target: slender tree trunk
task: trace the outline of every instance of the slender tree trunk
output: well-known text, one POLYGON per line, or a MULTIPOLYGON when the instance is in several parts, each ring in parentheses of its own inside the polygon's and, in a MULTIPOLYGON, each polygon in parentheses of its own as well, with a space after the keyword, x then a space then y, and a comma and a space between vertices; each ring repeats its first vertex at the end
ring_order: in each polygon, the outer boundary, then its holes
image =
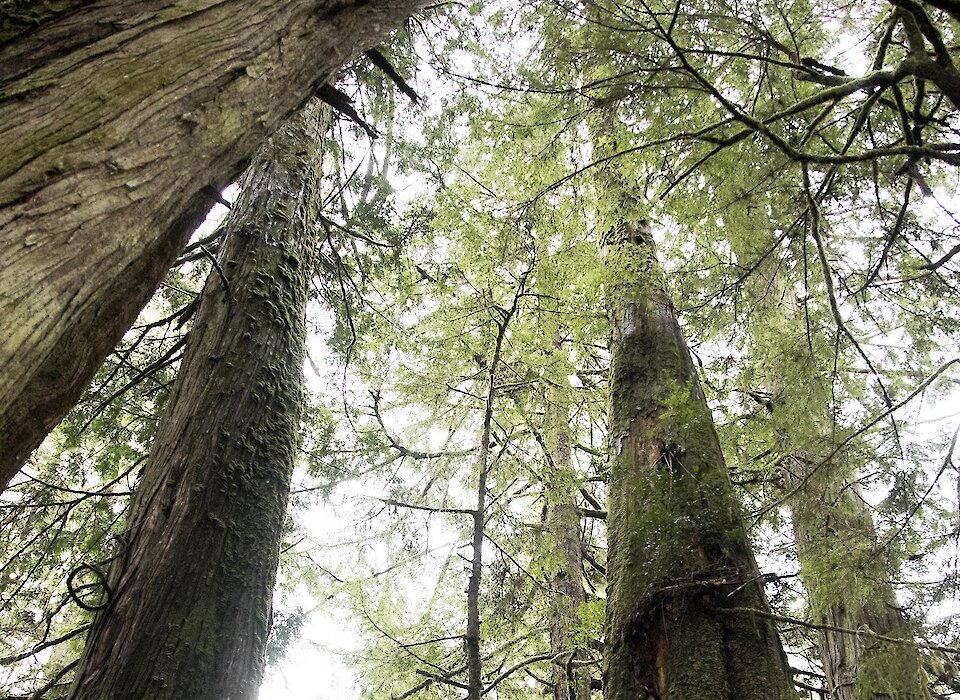
POLYGON ((71 406, 155 289, 190 232, 202 220, 219 189, 231 181, 284 117, 294 112, 343 63, 376 43, 423 2, 419 0, 266 0, 254 2, 202 0, 195 2, 104 0, 100 2, 43 3, 38 20, 54 17, 31 32, 0 34, 8 43, 0 45, 0 251, 0 489, 4 486, 71 406), (57 16, 56 10, 68 6, 74 10, 57 16))
POLYGON ((537 282, 542 312, 538 324, 542 332, 542 342, 549 350, 550 363, 544 368, 544 410, 542 434, 546 465, 542 481, 545 501, 545 540, 541 545, 550 596, 549 638, 553 661, 551 676, 554 700, 590 700, 590 673, 576 664, 587 659, 581 627, 580 608, 585 602, 582 544, 578 486, 579 480, 572 463, 571 455, 570 400, 565 387, 572 367, 565 357, 562 341, 564 330, 559 318, 556 300, 561 298, 563 284, 548 255, 546 260, 539 260, 537 282))
POLYGON ((507 327, 515 309, 516 304, 502 320, 495 319, 497 333, 488 372, 478 465, 478 483, 477 506, 473 513, 471 574, 468 583, 468 615, 465 639, 468 681, 468 700, 481 700, 484 689, 482 674, 480 596, 482 577, 482 550, 486 512, 487 481, 491 465, 491 435, 496 388, 496 378, 499 367, 503 342, 507 327))
MULTIPOLYGON (((490 422, 485 419, 481 441, 479 461, 480 465, 478 484, 477 505, 473 515, 471 573, 468 581, 467 598, 467 622, 465 638, 467 669, 468 700, 481 700, 483 693, 482 663, 480 643, 481 627, 480 602, 480 589, 482 581, 482 547, 484 536, 484 524, 486 508, 486 483, 489 465, 490 439, 490 422)), ((488 393, 488 416, 493 393, 492 377, 488 393)))
POLYGON ((572 467, 569 431, 569 416, 567 406, 557 391, 548 391, 545 415, 545 440, 549 455, 548 470, 544 480, 544 489, 546 500, 546 528, 549 538, 548 558, 553 562, 553 574, 550 580, 551 603, 550 634, 550 647, 555 656, 552 676, 554 700, 587 700, 590 693, 590 676, 575 664, 586 656, 582 653, 583 642, 576 632, 580 626, 579 609, 586 599, 583 583, 583 563, 581 545, 581 523, 577 497, 577 477, 572 467))
POLYGON ((494 409, 497 393, 497 376, 500 369, 503 346, 509 324, 517 310, 518 303, 529 273, 525 273, 521 279, 521 283, 510 309, 505 311, 493 306, 489 310, 497 329, 487 375, 487 388, 485 400, 478 465, 478 491, 477 506, 473 513, 471 574, 468 583, 468 616, 465 638, 466 662, 468 678, 468 700, 481 700, 485 690, 482 675, 480 596, 482 577, 482 549, 486 511, 487 481, 492 467, 491 452, 491 436, 494 409))
POLYGON ((303 397, 304 317, 316 240, 311 214, 320 135, 327 122, 326 109, 313 108, 280 129, 258 154, 242 180, 242 192, 228 220, 224 247, 216 270, 209 275, 180 372, 131 507, 126 545, 116 568, 110 605, 97 617, 88 639, 71 698, 78 700, 117 698, 215 700, 256 698, 263 669, 263 654, 270 623, 272 590, 276 575, 279 542, 298 442, 303 397))
POLYGON ((814 622, 855 631, 849 634, 824 629, 820 634, 821 656, 831 698, 838 700, 925 700, 930 697, 918 648, 912 645, 914 632, 899 606, 889 578, 888 561, 879 546, 871 513, 858 488, 847 482, 843 469, 834 464, 819 466, 807 460, 793 459, 794 476, 804 482, 791 508, 803 583, 806 588, 814 622), (902 638, 907 643, 899 644, 880 641, 870 636, 871 631, 884 636, 902 638))
POLYGON ((767 605, 750 545, 697 374, 666 291, 649 228, 630 213, 638 211, 635 203, 621 196, 622 219, 613 226, 607 238, 605 291, 612 328, 610 431, 611 473, 608 494, 608 590, 604 695, 609 700, 652 698, 675 700, 778 700, 796 697, 787 661, 773 623, 746 610, 766 611, 767 605))

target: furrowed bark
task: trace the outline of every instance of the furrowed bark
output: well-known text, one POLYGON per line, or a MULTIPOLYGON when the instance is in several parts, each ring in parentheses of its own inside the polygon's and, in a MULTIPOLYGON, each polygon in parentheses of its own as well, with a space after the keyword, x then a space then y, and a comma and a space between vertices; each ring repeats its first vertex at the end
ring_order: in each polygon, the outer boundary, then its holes
POLYGON ((346 61, 374 45, 421 5, 423 0, 266 0, 254 3, 231 0, 202 0, 195 2, 105 0, 80 6, 0 45, 0 230, 4 260, 0 272, 0 487, 4 486, 67 411, 155 289, 189 234, 204 217, 218 189, 231 182, 265 139, 346 61))
POLYGON ((729 610, 733 608, 767 609, 754 558, 697 374, 664 285, 652 237, 645 223, 629 215, 637 208, 626 196, 622 200, 625 218, 613 226, 607 238, 605 291, 612 328, 610 390, 611 477, 608 489, 608 590, 604 695, 610 700, 657 698, 676 700, 783 700, 796 697, 787 660, 772 622, 729 610))
POLYGON ((310 213, 320 155, 319 137, 328 120, 328 111, 310 107, 306 116, 283 126, 259 152, 242 180, 242 192, 230 215, 219 265, 227 280, 227 289, 216 270, 209 275, 184 359, 128 517, 126 543, 113 573, 111 602, 92 625, 71 697, 75 700, 116 698, 218 700, 255 699, 262 676, 281 532, 299 437, 299 423, 303 404, 304 318, 316 242, 315 229, 310 213))

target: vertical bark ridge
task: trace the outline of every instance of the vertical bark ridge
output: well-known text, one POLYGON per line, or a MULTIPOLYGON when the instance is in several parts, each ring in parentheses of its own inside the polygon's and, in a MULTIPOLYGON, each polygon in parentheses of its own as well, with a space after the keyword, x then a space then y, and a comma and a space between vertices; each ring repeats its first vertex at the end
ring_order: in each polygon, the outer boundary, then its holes
POLYGON ((326 110, 313 108, 280 129, 258 154, 242 179, 242 191, 229 217, 219 264, 229 286, 225 287, 217 271, 209 275, 180 370, 128 516, 127 542, 112 576, 113 600, 92 626, 71 697, 80 700, 116 698, 222 700, 255 699, 263 670, 263 653, 270 624, 272 590, 276 574, 280 536, 299 437, 303 398, 304 318, 316 242, 315 226, 310 213, 321 149, 318 140, 328 120, 326 110))

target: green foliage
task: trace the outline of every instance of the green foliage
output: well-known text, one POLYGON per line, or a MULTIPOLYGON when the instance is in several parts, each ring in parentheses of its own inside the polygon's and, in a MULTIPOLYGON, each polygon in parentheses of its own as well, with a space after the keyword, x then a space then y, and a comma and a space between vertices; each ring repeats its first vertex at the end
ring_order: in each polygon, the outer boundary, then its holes
MULTIPOLYGON (((956 618, 925 619, 926 612, 957 596, 955 494, 947 492, 949 434, 911 438, 921 397, 935 403, 956 387, 944 380, 893 412, 946 357, 960 334, 954 250, 960 236, 954 215, 956 110, 930 80, 909 79, 837 92, 876 65, 892 72, 910 55, 910 39, 901 23, 884 43, 890 7, 874 1, 835 5, 807 0, 624 5, 602 1, 587 4, 473 2, 448 15, 433 14, 379 49, 424 98, 415 107, 363 59, 339 83, 381 137, 372 143, 360 127, 341 119, 327 148, 324 179, 310 217, 319 237, 310 354, 320 365, 304 423, 302 458, 283 541, 282 600, 267 656, 275 664, 310 622, 301 596, 351 611, 368 648, 356 662, 367 698, 397 697, 424 683, 418 697, 454 698, 461 689, 428 680, 418 670, 444 675, 462 667, 470 516, 475 501, 486 387, 494 382, 482 612, 482 647, 487 683, 519 662, 548 653, 565 550, 545 522, 561 500, 581 507, 581 487, 603 500, 606 477, 608 300, 657 297, 675 302, 765 569, 785 576, 773 597, 783 612, 822 621, 831 604, 867 602, 891 582, 923 581, 895 588, 902 602, 938 642, 957 643, 956 618), (574 447, 570 471, 559 474, 551 448, 562 433, 574 447), (791 543, 804 502, 810 506, 808 550, 791 543), (644 218, 651 226, 649 246, 618 242, 615 234, 639 235, 644 218), (512 308, 498 368, 489 372, 497 333, 512 308), (811 599, 787 585, 801 570, 811 599), (323 518, 336 522, 322 538, 310 529, 323 518), (839 507, 857 493, 859 511, 839 507)), ((151 306, 32 464, 30 474, 1 505, 0 656, 11 655, 88 621, 63 592, 65 576, 82 562, 105 562, 123 546, 114 538, 175 373, 186 317, 206 267, 187 265, 172 272, 151 306)), ((671 481, 663 476, 632 515, 632 529, 667 532, 644 564, 657 563, 695 528, 730 528, 726 513, 687 521, 653 497, 671 481)), ((657 421, 671 449, 696 450, 689 436, 709 429, 709 419, 691 398, 692 384, 672 382, 657 421)), ((590 565, 578 579, 588 590, 573 637, 585 651, 602 637, 605 580, 590 565)), ((68 665, 80 650, 77 636, 43 661, 30 661, 2 690, 27 695, 68 665)), ((499 683, 498 697, 530 697, 553 670, 543 659, 499 683)), ((0 41, 42 20, 44 8, 0 2, 0 41)), ((604 525, 591 521, 577 525, 576 535, 604 566, 604 525)), ((794 631, 789 638, 798 653, 815 654, 813 637, 794 631)), ((856 681, 879 689, 887 669, 879 664, 856 681)), ((956 41, 954 24, 931 13, 947 44, 956 41)), ((648 398, 639 379, 632 409, 648 398)))

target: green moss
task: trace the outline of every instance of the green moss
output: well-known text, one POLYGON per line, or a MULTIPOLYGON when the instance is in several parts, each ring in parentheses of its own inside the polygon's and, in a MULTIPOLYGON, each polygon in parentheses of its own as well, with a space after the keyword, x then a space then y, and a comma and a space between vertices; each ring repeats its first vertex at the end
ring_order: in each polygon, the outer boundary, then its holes
POLYGON ((0 45, 9 42, 24 33, 71 11, 90 1, 86 0, 0 0, 0 45))
POLYGON ((608 236, 610 240, 605 249, 604 293, 609 307, 615 307, 629 303, 649 304, 658 302, 665 294, 663 273, 656 258, 656 254, 651 242, 638 244, 637 239, 645 234, 639 232, 639 225, 622 222, 608 236))

